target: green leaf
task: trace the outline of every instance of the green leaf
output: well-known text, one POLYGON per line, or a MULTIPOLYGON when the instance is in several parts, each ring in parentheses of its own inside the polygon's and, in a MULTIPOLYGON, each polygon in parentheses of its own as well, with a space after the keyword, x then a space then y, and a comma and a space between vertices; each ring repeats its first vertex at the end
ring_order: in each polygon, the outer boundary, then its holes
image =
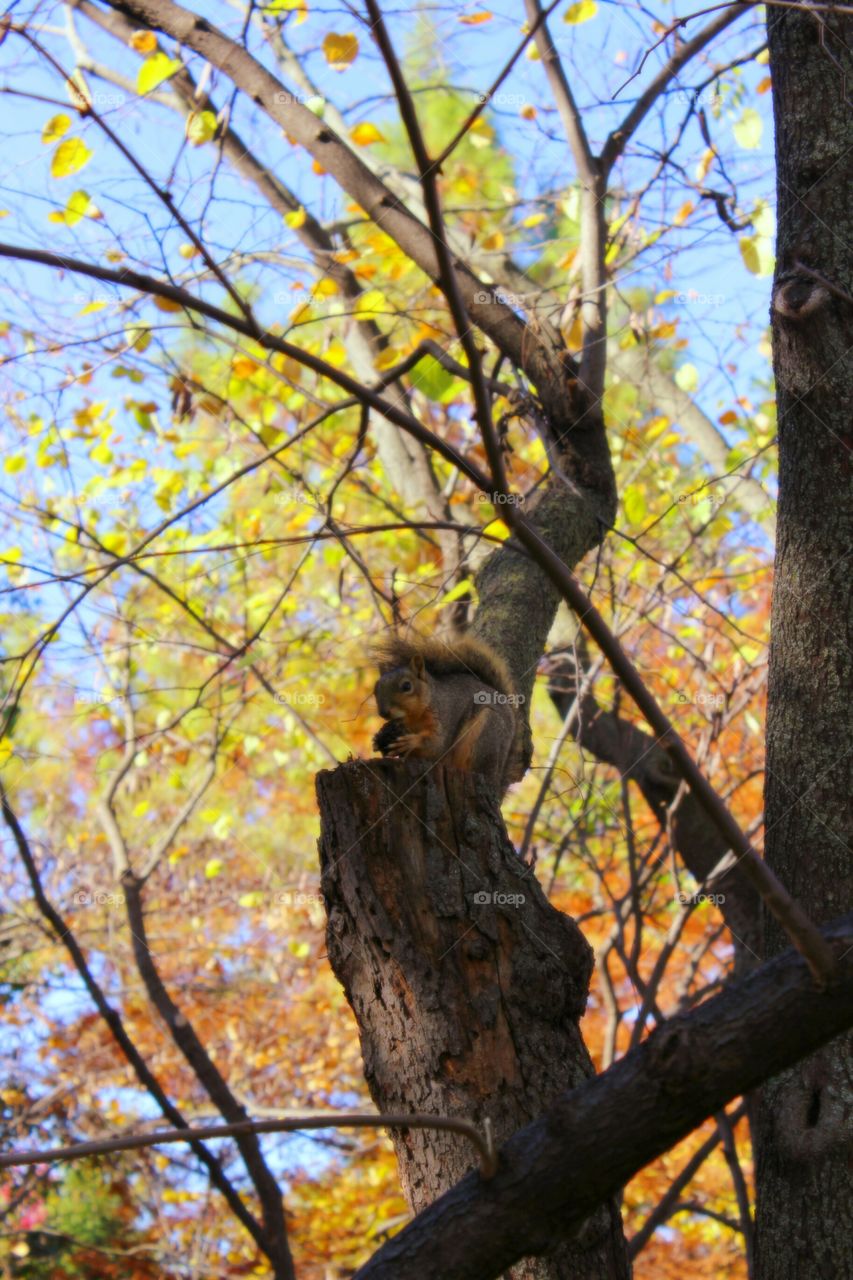
POLYGON ((162 51, 158 51, 145 60, 140 66, 137 78, 137 90, 140 95, 147 93, 181 70, 183 65, 180 60, 171 58, 162 51))
POLYGON ((623 499, 623 508, 626 518, 630 524, 637 525, 642 523, 647 511, 647 505, 645 496, 640 486, 632 484, 625 489, 623 499))
POLYGON ((427 398, 433 401, 441 401, 442 397, 451 389, 455 380, 454 375, 447 371, 432 355, 427 355, 414 366, 411 376, 414 389, 421 391, 427 398))

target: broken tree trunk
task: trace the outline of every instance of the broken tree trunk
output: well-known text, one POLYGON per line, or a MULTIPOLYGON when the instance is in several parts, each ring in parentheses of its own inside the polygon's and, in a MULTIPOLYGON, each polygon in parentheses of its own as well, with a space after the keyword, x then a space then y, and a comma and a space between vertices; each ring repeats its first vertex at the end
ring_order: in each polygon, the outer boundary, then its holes
MULTIPOLYGON (((537 1115, 559 1095, 595 1073, 577 1024, 585 1008, 593 953, 573 920, 554 908, 510 844, 498 806, 479 776, 413 762, 375 760, 349 763, 318 775, 317 790, 322 826, 320 853, 330 961, 358 1021, 366 1081, 381 1112, 421 1112, 492 1123, 498 1144, 537 1115)), ((613 1201, 592 1216, 577 1235, 549 1256, 518 1265, 509 1273, 514 1280, 605 1280, 630 1274, 617 1202, 613 1201)), ((391 1130, 404 1192, 413 1211, 418 1212, 478 1165, 469 1140, 454 1133, 403 1128, 391 1130)))

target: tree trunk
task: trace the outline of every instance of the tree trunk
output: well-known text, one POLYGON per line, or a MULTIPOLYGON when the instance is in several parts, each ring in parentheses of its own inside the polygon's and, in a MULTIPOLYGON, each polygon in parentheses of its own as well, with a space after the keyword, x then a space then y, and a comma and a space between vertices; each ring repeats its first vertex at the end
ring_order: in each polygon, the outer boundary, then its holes
MULTIPOLYGON (((574 922, 549 904, 532 873, 520 862, 507 837, 498 806, 477 775, 415 763, 373 760, 318 774, 317 787, 322 824, 320 852, 330 960, 358 1020, 366 1078, 377 1109, 384 1112, 424 1112, 492 1123, 498 1144, 535 1117, 562 1092, 595 1074, 577 1024, 585 1006, 592 967, 592 952, 574 922)), ((612 1201, 589 1218, 577 1235, 548 1257, 517 1265, 508 1274, 515 1280, 603 1280, 630 1274, 618 1205, 612 1201)), ((418 1212, 478 1165, 469 1141, 455 1134, 419 1129, 392 1129, 403 1188, 412 1210, 418 1212)))
MULTIPOLYGON (((853 902, 853 861, 849 850, 851 634, 851 431, 853 316, 849 293, 853 276, 853 222, 849 203, 853 24, 845 14, 770 7, 768 25, 776 127, 778 194, 778 261, 773 304, 774 361, 778 387, 780 465, 776 573, 773 603, 767 741, 766 858, 813 919, 825 920, 853 902)), ((803 1280, 807 1277, 849 1275, 853 1248, 853 1038, 845 1036, 771 1081, 764 1087, 758 1128, 756 1264, 757 1280, 803 1280)), ((765 921, 767 955, 783 947, 777 924, 765 921)))

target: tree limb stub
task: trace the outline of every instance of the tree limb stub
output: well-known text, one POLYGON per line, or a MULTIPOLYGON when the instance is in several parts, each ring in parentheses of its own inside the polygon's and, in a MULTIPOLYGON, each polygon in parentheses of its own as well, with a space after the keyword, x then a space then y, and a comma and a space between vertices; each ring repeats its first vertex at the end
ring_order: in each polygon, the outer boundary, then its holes
MULTIPOLYGON (((498 1143, 535 1118, 563 1092, 589 1079, 595 1072, 577 1025, 585 1007, 593 961, 591 949, 573 920, 550 905, 531 871, 518 858, 507 837, 496 801, 479 775, 412 762, 375 760, 351 763, 318 775, 317 787, 322 823, 320 850, 329 957, 358 1021, 366 1080, 380 1112, 410 1110, 472 1119, 481 1128, 490 1119, 498 1143)), ((512 1270, 512 1280, 614 1280, 628 1275, 627 1256, 616 1198, 605 1198, 571 1241, 563 1240, 549 1259, 529 1260, 512 1270)), ((414 1211, 423 1210, 478 1163, 469 1143, 457 1134, 399 1128, 392 1131, 404 1191, 414 1211)))

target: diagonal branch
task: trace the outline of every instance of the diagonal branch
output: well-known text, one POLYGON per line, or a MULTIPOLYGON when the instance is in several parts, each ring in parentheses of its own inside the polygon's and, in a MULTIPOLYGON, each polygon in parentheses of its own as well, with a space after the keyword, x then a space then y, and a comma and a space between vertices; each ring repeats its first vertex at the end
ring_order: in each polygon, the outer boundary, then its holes
POLYGON ((611 1068, 560 1097, 541 1117, 515 1134, 499 1151, 498 1174, 488 1182, 471 1172, 378 1251, 357 1274, 357 1280, 423 1280, 423 1276, 441 1276, 443 1280, 492 1280, 519 1259, 551 1250, 652 1159, 674 1146, 706 1118, 813 1051, 853 1025, 853 914, 822 928, 821 936, 836 958, 836 977, 830 989, 816 993, 807 968, 791 949, 689 1013, 669 1020, 611 1068))
MULTIPOLYGON (((632 136, 659 97, 663 94, 682 68, 717 35, 741 16, 745 9, 753 7, 750 3, 733 3, 730 7, 726 7, 690 40, 683 43, 677 42, 674 52, 627 113, 618 127, 610 133, 601 152, 600 159, 603 174, 606 178, 632 136)), ((685 17, 674 25, 681 26, 690 19, 685 17)))
MULTIPOLYGON (((414 215, 333 130, 284 88, 279 80, 249 52, 202 17, 169 0, 110 0, 110 6, 141 24, 162 31, 195 52, 229 76, 232 83, 303 147, 434 282, 440 279, 439 259, 433 233, 414 215)), ((526 372, 540 390, 565 383, 560 353, 540 330, 536 333, 462 262, 456 263, 460 293, 473 320, 506 356, 526 372)))

